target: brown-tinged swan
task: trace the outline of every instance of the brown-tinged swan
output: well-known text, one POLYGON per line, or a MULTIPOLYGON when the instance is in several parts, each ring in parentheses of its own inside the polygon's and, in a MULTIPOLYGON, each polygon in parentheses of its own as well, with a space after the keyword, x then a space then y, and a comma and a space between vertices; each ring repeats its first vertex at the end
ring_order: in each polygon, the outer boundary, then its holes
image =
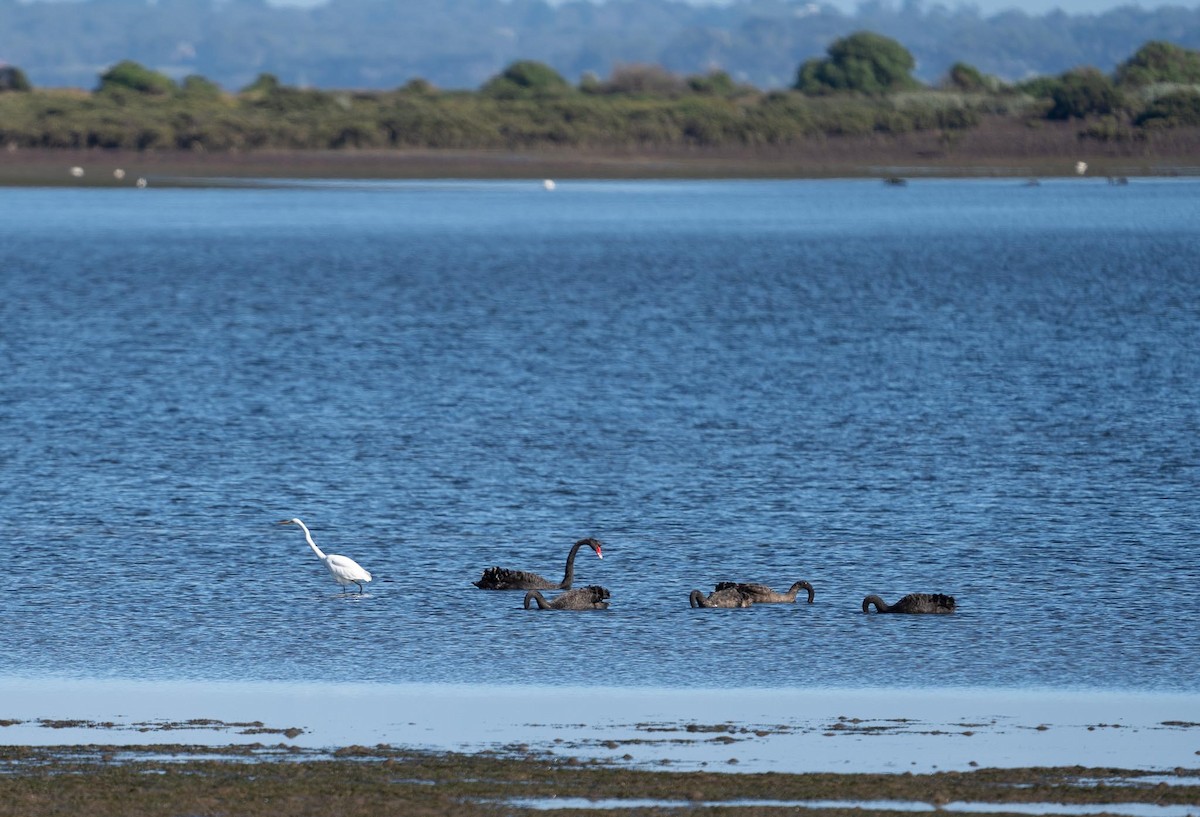
POLYGON ((809 604, 813 603, 815 595, 812 585, 806 581, 797 581, 787 591, 782 593, 773 591, 770 587, 759 583, 748 583, 720 582, 715 587, 716 592, 732 588, 751 598, 755 604, 768 603, 795 603, 799 590, 803 589, 807 591, 807 600, 809 604))
POLYGON ((743 608, 752 606, 753 600, 734 586, 716 591, 706 597, 699 589, 692 590, 689 597, 689 603, 692 608, 743 608))
POLYGON ((587 586, 566 591, 551 600, 547 601, 538 590, 530 590, 526 595, 524 601, 524 608, 529 610, 534 601, 539 609, 572 610, 607 609, 609 605, 610 592, 605 588, 598 586, 587 586))
POLYGON ((590 547, 602 559, 602 543, 594 538, 585 538, 574 543, 567 558, 564 576, 561 582, 555 583, 535 573, 498 567, 489 568, 484 570, 480 580, 473 582, 474 586, 488 590, 570 589, 574 579, 574 561, 579 550, 585 546, 590 547))

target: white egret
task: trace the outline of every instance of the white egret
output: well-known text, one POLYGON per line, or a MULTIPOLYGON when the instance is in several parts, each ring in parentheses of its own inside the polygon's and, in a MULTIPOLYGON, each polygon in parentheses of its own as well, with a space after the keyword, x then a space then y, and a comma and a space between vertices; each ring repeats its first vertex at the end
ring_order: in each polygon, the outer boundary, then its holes
POLYGON ((335 581, 342 587, 342 591, 346 592, 346 586, 352 584, 357 585, 360 595, 363 591, 362 583, 372 581, 372 575, 352 559, 346 556, 331 554, 327 555, 321 551, 315 543, 309 530, 301 520, 296 518, 279 521, 279 525, 297 525, 303 530, 307 543, 329 571, 335 581))

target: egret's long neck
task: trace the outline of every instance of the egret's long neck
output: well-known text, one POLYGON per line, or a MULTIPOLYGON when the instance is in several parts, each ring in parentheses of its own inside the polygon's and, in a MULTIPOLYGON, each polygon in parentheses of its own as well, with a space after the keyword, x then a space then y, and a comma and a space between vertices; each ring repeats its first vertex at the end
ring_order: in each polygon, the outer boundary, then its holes
POLYGON ((297 520, 297 522, 304 532, 305 537, 308 544, 320 560, 326 560, 326 555, 321 551, 315 543, 311 535, 309 530, 303 522, 297 520))

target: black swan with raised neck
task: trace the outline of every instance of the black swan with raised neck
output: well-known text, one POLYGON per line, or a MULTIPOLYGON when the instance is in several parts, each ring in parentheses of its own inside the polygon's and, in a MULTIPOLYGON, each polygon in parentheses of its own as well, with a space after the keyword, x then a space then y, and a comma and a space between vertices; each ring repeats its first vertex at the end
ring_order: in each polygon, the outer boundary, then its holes
POLYGON ((880 596, 872 594, 865 597, 862 604, 862 611, 867 614, 871 605, 875 605, 877 612, 882 613, 923 614, 947 614, 955 612, 956 604, 954 597, 942 594, 915 593, 906 595, 894 604, 889 606, 880 596))
POLYGON ((761 583, 748 583, 720 582, 714 587, 717 592, 732 588, 749 597, 755 604, 768 603, 795 603, 799 590, 803 589, 807 591, 807 600, 809 604, 813 603, 815 595, 812 585, 806 581, 798 581, 791 586, 788 591, 780 593, 761 583))
POLYGON ((693 608, 744 608, 752 606, 754 602, 752 598, 739 590, 734 585, 723 589, 719 589, 706 596, 698 589, 692 590, 689 596, 689 605, 693 608))
POLYGON ((523 590, 570 589, 574 578, 574 561, 579 550, 585 546, 589 547, 602 559, 602 542, 593 538, 585 538, 574 543, 567 558, 564 576, 561 582, 555 583, 535 573, 498 567, 492 567, 484 570, 480 580, 473 582, 474 586, 488 590, 523 590))
POLYGON ((529 590, 524 599, 524 609, 531 609, 531 603, 536 603, 537 609, 574 610, 607 609, 609 604, 610 593, 608 589, 598 586, 588 586, 567 590, 548 602, 538 590, 529 590))

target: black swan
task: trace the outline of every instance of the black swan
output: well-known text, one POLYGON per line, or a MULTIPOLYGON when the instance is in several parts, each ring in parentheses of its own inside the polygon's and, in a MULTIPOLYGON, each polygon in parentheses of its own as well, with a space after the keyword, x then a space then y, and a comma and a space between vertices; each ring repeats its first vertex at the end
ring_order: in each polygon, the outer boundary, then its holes
POLYGON ((517 571, 499 567, 485 569, 480 580, 473 582, 474 586, 482 589, 491 590, 570 589, 574 576, 574 561, 579 550, 585 546, 590 547, 602 559, 602 543, 594 538, 585 538, 574 543, 567 558, 564 577, 561 582, 555 583, 537 574, 524 571, 517 571))
POLYGON ((788 591, 782 593, 776 592, 767 586, 759 583, 746 583, 720 582, 715 587, 716 591, 734 589, 751 598, 754 603, 795 603, 799 589, 806 589, 808 603, 813 603, 815 593, 811 584, 806 581, 798 581, 791 586, 788 591))
POLYGON ((714 592, 706 597, 699 589, 692 590, 689 597, 689 603, 692 608, 741 608, 750 607, 754 603, 751 597, 742 592, 735 585, 714 592))
POLYGON ((878 613, 931 614, 946 614, 955 612, 956 602, 952 596, 939 594, 915 593, 906 595, 893 605, 889 605, 877 595, 869 595, 863 599, 862 608, 864 613, 869 612, 870 605, 874 604, 878 613))
POLYGON ((532 602, 536 602, 538 609, 573 610, 607 609, 609 605, 610 592, 605 588, 598 586, 588 586, 567 590, 548 602, 538 590, 530 590, 526 595, 524 601, 524 609, 530 609, 532 602))

